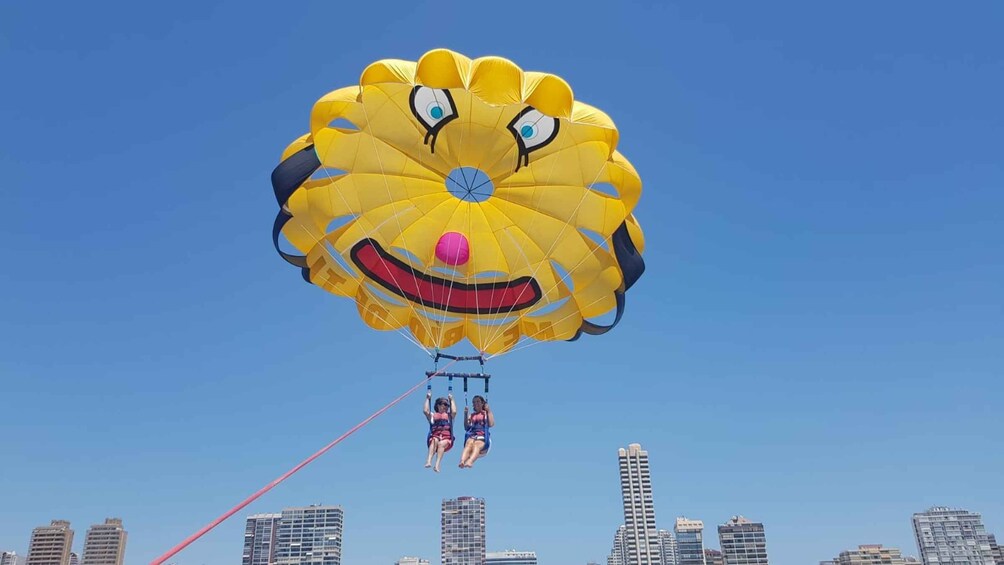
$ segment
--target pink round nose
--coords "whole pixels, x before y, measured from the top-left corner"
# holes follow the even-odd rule
[[[470,249],[468,239],[462,234],[455,232],[447,232],[441,236],[436,246],[436,257],[448,265],[455,266],[464,264],[469,260],[470,254]]]

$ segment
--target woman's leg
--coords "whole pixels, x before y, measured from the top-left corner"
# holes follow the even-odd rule
[[[471,468],[476,460],[481,457],[481,451],[484,446],[484,440],[472,440],[472,449],[467,462],[466,467]]]
[[[438,441],[436,438],[430,438],[429,442],[429,446],[427,458],[424,467],[428,468],[432,466],[432,457],[435,452]]]
[[[440,466],[445,450],[448,440],[437,440],[437,458],[434,469],[435,472],[440,472]]]
[[[471,439],[466,441],[462,454],[460,462],[459,467],[463,468],[467,466],[466,463],[472,452],[474,446],[475,440]]]

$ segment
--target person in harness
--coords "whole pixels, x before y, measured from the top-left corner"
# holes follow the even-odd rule
[[[442,397],[436,399],[433,412],[432,407],[432,391],[427,391],[426,399],[423,405],[423,412],[430,427],[427,437],[428,454],[424,467],[428,468],[432,466],[432,456],[437,453],[434,471],[440,473],[440,466],[444,453],[450,450],[454,442],[453,427],[453,422],[457,413],[457,409],[451,392],[446,399]]]
[[[465,444],[459,467],[464,468],[471,468],[477,459],[488,454],[490,447],[490,428],[494,426],[494,416],[483,396],[474,396],[472,400],[473,412],[471,415],[465,405]]]

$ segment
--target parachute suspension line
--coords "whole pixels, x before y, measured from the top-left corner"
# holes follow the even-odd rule
[[[553,154],[553,160],[546,179],[542,185],[534,186],[534,195],[531,199],[530,206],[536,213],[531,218],[530,223],[525,232],[531,232],[538,219],[542,215],[540,211],[540,203],[543,198],[544,191],[539,187],[548,186],[555,170],[563,157],[564,148]],[[550,269],[549,257],[560,240],[570,220],[574,218],[586,195],[585,190],[575,209],[569,217],[548,250],[542,257],[540,262],[534,267],[525,253],[521,252],[527,264],[527,269],[531,271],[531,278],[535,280],[539,271],[546,265]],[[489,343],[485,345],[486,351],[496,341],[505,334],[501,325]],[[523,312],[517,315],[517,325],[527,313]],[[512,315],[514,305],[506,314],[507,318]],[[547,297],[550,291],[543,292],[542,296]],[[520,157],[517,152],[517,164]],[[522,298],[522,290],[519,298]]]
[[[428,354],[429,350],[416,339],[399,327],[394,330],[407,340],[423,351]],[[326,180],[334,185],[335,179],[331,174],[324,166],[322,156],[318,154],[317,158],[321,168],[325,170]],[[393,326],[387,319],[375,312],[371,311],[369,313],[389,326]],[[336,190],[346,208],[350,210],[352,209],[341,192]],[[324,252],[334,260],[334,256],[331,249],[323,245]],[[369,238],[371,233],[363,226],[364,235]],[[324,239],[318,239],[314,241],[314,245],[321,243]],[[358,300],[352,299],[356,303],[358,308]],[[316,155],[316,145],[314,145],[314,150]],[[283,208],[287,205],[283,203]],[[303,187],[297,187],[298,190]]]
[[[546,260],[541,262],[533,272],[533,277],[536,277],[537,272],[543,265],[554,250],[570,224],[573,217],[574,219],[589,193],[591,188],[605,171],[607,162],[605,161],[600,167],[592,180],[585,188],[575,208],[569,216],[569,220],[563,225],[556,238],[547,251],[544,256]],[[591,255],[586,253],[571,269],[565,269],[565,273],[549,290],[543,291],[543,295],[546,296],[556,289],[563,282]],[[581,312],[585,309],[581,307],[577,310]],[[563,321],[568,318],[567,316],[561,320]],[[532,338],[535,336],[526,336]],[[594,305],[598,300],[593,302]],[[561,151],[556,155],[560,155]]]
[[[406,249],[409,247],[404,234],[404,227],[402,226],[395,201],[391,193],[381,154],[377,144],[377,139],[374,131],[370,137],[374,155],[376,156],[380,171],[380,175],[383,181],[392,212],[392,217],[396,220],[399,233],[403,244]],[[410,299],[404,298],[403,301],[407,304],[411,311],[411,315],[424,325],[424,330],[429,336],[432,333],[430,324],[424,320],[424,315],[419,315],[417,309]],[[365,101],[362,97],[362,92],[360,92],[361,104],[366,122],[371,125],[373,124],[369,117]],[[407,261],[408,267],[413,277],[417,276],[411,261]],[[395,286],[402,287],[392,274]],[[423,308],[425,308],[425,303],[420,299]],[[385,261],[381,256],[381,262],[385,263]],[[387,242],[388,246],[392,242]],[[409,206],[413,208],[414,204]],[[407,325],[410,325],[410,319]]]
[[[482,362],[482,374],[483,372],[483,352],[490,340],[492,330],[488,329],[486,337],[482,335],[485,325],[476,322],[474,325],[478,334],[477,339],[479,350],[479,356]],[[488,224],[487,216],[481,209],[482,201],[475,200],[468,208],[468,236],[473,237],[473,227],[472,212],[475,205],[479,208],[476,210],[485,217],[485,223]],[[486,180],[472,190],[475,190],[492,181],[489,173],[481,168],[485,164],[484,159],[487,155],[487,152],[482,152],[475,169],[484,172]],[[476,276],[478,275],[477,262],[479,254],[475,252],[472,256],[471,270],[474,277],[474,281],[468,276],[468,284],[477,284]],[[500,107],[496,121],[495,128],[497,130],[505,111],[505,107]],[[474,294],[476,310],[480,311],[480,305],[479,294]],[[471,99],[466,115],[470,116],[473,103],[473,99]],[[463,129],[461,135],[461,150],[463,146]],[[451,283],[450,291],[452,295],[453,280]],[[490,164],[494,167],[497,161]],[[471,123],[468,119],[468,129]],[[461,172],[463,175],[463,168]]]
[[[528,338],[523,338],[517,345],[512,348],[487,356],[485,360],[489,360],[534,346],[545,342]],[[578,315],[578,312],[573,312],[554,322],[558,324],[562,322]],[[583,310],[607,298],[604,295],[582,307]]]
[[[444,337],[446,333],[448,322],[447,316],[444,312],[442,322],[440,323],[439,334],[436,341],[437,347],[442,346]],[[456,276],[459,271],[454,268],[454,274],[448,277],[449,281],[449,287],[447,293],[446,303],[449,304],[452,299],[452,295],[456,281],[460,277]],[[458,199],[453,212],[444,225],[443,230],[448,227],[453,217],[464,203],[463,200]],[[467,320],[462,318],[465,324]]]
[[[438,360],[439,351],[446,322],[445,320],[437,321],[440,325],[437,332],[434,326],[435,322],[423,315],[420,321],[423,325],[425,331],[428,332],[428,338],[434,342],[433,347]],[[426,147],[425,149],[426,142],[417,135],[412,147],[412,154],[418,156],[419,165],[423,168],[436,173],[437,169],[431,164],[426,162],[425,156]],[[424,302],[420,300],[424,309],[429,311]],[[428,313],[423,310],[423,314]]]
[[[539,186],[548,186],[555,171],[564,157],[564,150],[559,149],[554,155],[547,176],[542,185],[533,187],[534,191],[530,201],[530,207],[535,213],[531,218],[529,226],[523,231],[527,234],[531,232],[541,216],[540,203],[543,198],[544,191]],[[530,277],[535,280],[539,271],[547,264],[546,268],[551,269],[548,257],[556,244],[560,240],[561,232],[558,237],[552,244],[550,249],[541,257],[541,261],[534,267],[531,263],[529,258],[523,250],[523,246],[514,241],[515,246],[519,251],[525,261],[527,270],[531,271]],[[485,346],[486,350],[500,338],[505,335],[505,325],[499,325],[491,339]],[[517,336],[521,336],[522,330],[519,326],[522,319],[526,316],[528,312],[521,312],[516,315]],[[514,306],[504,315],[506,319],[513,315]],[[518,168],[520,156],[517,151],[515,164]],[[522,298],[523,290],[518,298]],[[506,231],[508,237],[513,237]],[[541,295],[546,297],[548,292]],[[511,175],[508,180],[511,182]],[[574,213],[569,217],[574,217]]]
[[[498,318],[500,322],[494,330],[490,331],[488,340],[481,345],[481,350],[488,350],[491,344],[495,342],[499,337],[505,333],[506,325],[503,321],[510,318],[516,303],[524,296],[522,290],[511,308]],[[509,238],[513,240],[514,246],[521,254],[525,262],[528,270],[533,270],[529,259],[523,250],[523,246],[512,237],[508,228],[501,231],[506,234]],[[519,151],[513,152],[515,158],[510,165],[509,170],[515,170],[522,158]],[[505,183],[496,189],[512,188],[512,175],[507,175]],[[536,220],[536,214],[531,219],[530,227],[523,231],[524,237],[529,238],[529,233]],[[496,124],[496,130],[501,121],[502,113],[500,111],[499,118]],[[518,328],[520,316],[517,316],[517,332],[521,331]],[[503,157],[495,163],[502,161]],[[516,269],[509,268],[512,271]],[[535,211],[538,209],[534,207]]]
[[[430,350],[415,338],[410,335],[400,327],[396,327],[395,331],[428,354]],[[321,163],[321,168],[325,171],[326,179],[333,184],[335,180],[329,170],[323,166],[328,156],[326,152],[324,156],[318,155],[318,158]],[[393,326],[392,321],[371,310],[367,312],[377,318],[388,326]],[[352,208],[340,190],[331,190],[328,194],[331,192],[336,192],[347,210],[351,210]],[[361,227],[365,237],[370,239],[372,231],[366,228],[363,222],[356,222]],[[332,255],[333,250],[325,246],[324,249],[327,254]],[[328,146],[328,152],[334,149],[334,143]],[[353,297],[353,301],[359,306],[359,302],[357,298]],[[374,231],[384,224],[374,225]],[[395,214],[391,216],[396,218],[397,214],[395,209]],[[362,105],[365,113],[365,104]],[[366,119],[368,120],[368,115]],[[395,283],[397,283],[395,278]],[[316,152],[316,144],[315,149]]]
[[[463,168],[465,164],[458,160],[463,153],[465,127],[461,127],[458,148],[450,147],[450,151],[456,151],[457,163],[459,166],[460,172],[465,181],[465,188],[468,183],[466,181],[466,175]],[[453,274],[448,277],[449,283],[446,302],[450,303],[455,284],[457,282],[459,270],[453,265]],[[436,339],[437,348],[443,346],[443,340],[446,333],[448,323],[444,314],[443,319],[440,323],[439,334]],[[466,198],[458,198],[453,213],[447,218],[446,223],[441,231],[445,233],[445,229],[449,226],[453,218],[466,202]],[[462,126],[466,123],[469,130],[470,124],[470,119],[471,105],[469,105],[467,111],[462,114],[468,118],[465,121],[462,117],[458,123]],[[463,323],[466,327],[466,318],[462,316]],[[470,213],[469,204],[467,210],[469,217]],[[461,245],[458,239],[457,246]],[[447,175],[452,175],[452,170]],[[470,232],[467,237],[470,237]]]
[[[440,357],[438,347],[436,350],[436,354],[434,358],[434,374],[439,372],[438,366]],[[427,381],[427,391],[431,393],[432,389],[432,378],[430,377]],[[430,400],[430,406],[431,404],[431,398]],[[430,410],[431,412],[431,405]]]
[[[428,381],[441,374],[456,361],[452,361],[441,370],[426,376],[423,380],[414,385],[405,392],[354,426],[346,432],[282,475],[275,479],[241,502],[202,528],[162,555],[152,561],[150,565],[161,565],[224,521],[244,508],[309,464],[400,402],[417,390]]]

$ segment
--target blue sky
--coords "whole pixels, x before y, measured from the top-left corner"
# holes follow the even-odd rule
[[[533,347],[493,362],[492,402],[498,417],[494,452],[471,473],[455,470],[456,452],[440,476],[422,469],[424,431],[417,394],[182,553],[175,563],[221,565],[239,560],[245,514],[319,502],[343,505],[346,511],[345,564],[385,565],[406,554],[439,560],[439,500],[471,494],[487,498],[489,549],[535,550],[543,563],[603,562],[621,515],[615,450],[636,441],[650,451],[659,527],[669,528],[679,514],[704,520],[709,529],[738,513],[765,522],[770,559],[778,565],[813,563],[861,543],[884,543],[916,555],[909,514],[939,503],[983,512],[988,529],[1004,537],[1002,375],[1004,371],[1004,165],[1004,42],[999,33],[1004,7],[996,3],[688,3],[464,4],[300,3],[282,10],[276,3],[152,3],[5,3],[0,9],[0,63],[8,79],[0,93],[0,161],[6,210],[0,238],[0,549],[25,552],[32,528],[58,518],[73,521],[80,551],[86,526],[121,516],[130,534],[127,563],[146,563],[418,381],[430,363],[397,334],[367,331],[350,305],[306,284],[274,252],[268,239],[276,207],[267,178],[285,144],[306,130],[310,104],[329,90],[355,82],[363,66],[382,57],[414,59],[433,47],[447,47],[472,56],[495,54],[566,78],[580,98],[609,112],[621,131],[621,148],[646,182],[637,214],[646,230],[648,271],[629,296],[627,317],[617,330],[601,338]]]

